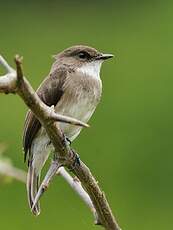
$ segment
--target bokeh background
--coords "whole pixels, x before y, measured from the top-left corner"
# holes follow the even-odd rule
[[[94,116],[90,122],[91,128],[83,130],[80,136],[73,144],[99,181],[100,185],[105,192],[113,210],[123,230],[154,230],[173,229],[173,118],[173,12],[173,1],[162,1],[148,0],[142,1],[58,1],[6,1],[0,2],[0,52],[13,65],[14,54],[18,53],[24,56],[24,72],[35,89],[47,74],[53,61],[50,56],[74,44],[87,44],[105,52],[114,53],[116,58],[105,63],[102,69],[103,91],[102,100]],[[0,183],[0,229],[23,229],[27,230],[66,229],[81,229],[86,230],[97,229],[101,227],[94,226],[92,216],[87,208],[62,178],[55,178],[48,191],[41,200],[42,212],[37,219],[31,214],[27,204],[26,191],[24,184],[15,181],[5,184]],[[21,144],[22,131],[25,114],[27,109],[19,97],[11,95],[0,95],[0,141],[7,144],[6,156],[10,157],[16,166],[25,169]],[[0,73],[4,73],[1,68]]]

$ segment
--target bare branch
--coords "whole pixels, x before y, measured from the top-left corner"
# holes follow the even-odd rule
[[[10,67],[3,57],[0,54],[0,65],[1,65],[6,69],[7,73],[6,75],[2,76],[1,75],[0,82],[0,93],[15,93],[16,89],[16,71],[11,67]]]
[[[5,152],[6,146],[4,143],[0,143],[0,175],[1,175],[5,177],[10,177],[14,179],[18,180],[25,183],[26,181],[26,172],[13,166],[10,160],[5,156],[2,154]]]
[[[32,88],[28,81],[23,77],[21,65],[21,60],[17,56],[15,60],[17,68],[17,80],[16,78],[17,90],[16,86],[9,92],[14,92],[13,90],[15,89],[18,95],[22,98],[25,103],[31,110],[40,122],[45,129],[55,149],[55,159],[57,158],[59,166],[64,166],[71,170],[77,177],[81,181],[82,185],[89,195],[98,215],[99,223],[96,223],[102,225],[105,229],[110,230],[121,230],[117,223],[114,217],[104,194],[99,187],[97,182],[91,173],[88,167],[80,160],[80,164],[76,164],[76,155],[75,151],[71,149],[69,145],[67,145],[65,138],[59,127],[57,123],[50,119],[50,108],[43,103],[35,92]],[[1,77],[0,80],[0,92],[4,92],[1,86]],[[11,81],[9,81],[10,86]]]
[[[36,196],[32,207],[32,211],[34,210],[36,205],[38,202],[40,198],[48,187],[50,183],[50,182],[55,174],[56,174],[57,171],[61,166],[57,161],[53,161],[51,164],[49,169],[47,173],[40,186]],[[36,214],[39,215],[39,213]]]
[[[22,68],[21,66],[22,62],[22,58],[17,55],[16,54],[15,61],[17,70],[17,74],[16,71],[11,67],[10,67],[3,57],[0,54],[0,64],[7,70],[7,74],[3,76],[0,76],[0,93],[13,93],[17,92],[18,88],[20,88],[21,84],[22,84],[26,81],[27,82],[24,78]],[[89,127],[89,125],[85,123],[74,118],[62,115],[55,113],[52,109],[47,106],[38,98],[42,105],[46,108],[47,112],[51,111],[49,112],[51,113],[47,114],[48,118],[49,119],[53,121],[57,121],[65,123],[68,123],[73,125],[85,127]],[[32,90],[32,93],[35,94],[34,90],[30,87],[30,90]],[[26,99],[25,101],[26,105],[28,102],[28,97],[26,102]],[[20,90],[18,92],[20,95]],[[25,96],[27,95],[22,95]]]
[[[95,219],[95,223],[99,223],[101,221],[99,221],[97,213],[91,200],[88,194],[83,188],[81,184],[81,183],[77,177],[74,177],[74,178],[66,171],[64,167],[60,167],[57,172],[57,175],[59,175],[63,177],[72,188],[81,198],[86,204],[90,209],[93,214]]]
[[[7,73],[17,72],[10,66],[9,65],[6,61],[2,56],[1,54],[0,57],[0,63],[3,67],[4,65],[5,70],[6,68]]]
[[[65,169],[66,168],[62,167],[61,166],[57,161],[53,161],[40,187],[36,196],[32,207],[32,211],[34,210],[35,212],[35,207],[41,197],[48,188],[52,179],[55,174],[60,175],[62,176],[73,189],[81,198],[91,210],[92,214],[93,213],[95,221],[96,224],[100,223],[99,218],[91,200],[88,194],[83,188],[78,178],[77,177],[73,178]],[[39,215],[39,213],[36,214]]]
[[[15,179],[25,183],[26,181],[26,173],[24,171],[17,168],[4,161],[1,161],[0,159],[0,174],[4,175],[5,176],[11,177]]]
[[[50,119],[55,120],[53,121],[57,121],[67,123],[74,125],[81,126],[87,128],[89,127],[89,125],[74,118],[63,115],[58,114],[54,112],[53,111],[50,115]]]
[[[64,167],[60,167],[56,172],[56,173],[58,176],[62,176],[72,188],[81,198],[84,202],[91,210],[92,214],[93,213],[95,220],[95,222],[99,222],[97,214],[95,209],[89,196],[83,188],[78,178],[74,178],[66,171]],[[8,158],[2,157],[2,159],[0,159],[0,175],[4,176],[5,177],[10,177],[14,179],[18,180],[24,183],[26,183],[26,180],[27,174],[25,171],[15,167],[9,162]],[[4,151],[4,145],[1,145],[0,143],[0,156]],[[33,208],[36,204],[36,201],[37,203],[39,197],[37,197],[37,198],[34,203]],[[48,183],[46,187],[42,185],[43,188],[49,187],[47,186],[49,185]]]

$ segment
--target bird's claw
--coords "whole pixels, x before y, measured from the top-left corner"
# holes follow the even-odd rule
[[[75,166],[80,166],[81,165],[80,158],[78,154],[72,150],[73,154],[74,161],[71,167],[71,171],[72,171],[77,167]]]

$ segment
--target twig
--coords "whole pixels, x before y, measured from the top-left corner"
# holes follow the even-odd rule
[[[6,69],[7,73],[17,72],[7,63],[7,62],[2,56],[1,54],[0,57],[0,64]]]
[[[26,183],[26,172],[24,172],[24,171],[13,166],[6,162],[4,162],[0,160],[0,174],[1,174],[5,176],[11,177],[22,182]]]
[[[50,115],[50,117],[53,121],[57,121],[72,124],[70,125],[74,125],[81,126],[87,128],[89,127],[89,125],[85,123],[74,118],[63,115],[58,114],[54,112],[53,111]]]
[[[0,64],[6,69],[7,73],[6,75],[2,76],[1,75],[0,82],[0,93],[15,93],[16,89],[16,71],[11,67],[10,67],[3,57],[0,54]]]
[[[91,210],[91,211],[93,214],[97,225],[99,223],[99,219],[95,209],[91,200],[88,194],[83,188],[78,178],[73,178],[65,169],[65,168],[60,166],[57,161],[53,161],[42,183],[41,184],[37,194],[34,201],[32,208],[33,211],[35,207],[40,198],[43,194],[48,188],[51,181],[51,180],[55,174],[62,176],[73,189],[81,198]],[[39,214],[40,213],[36,214],[39,215]]]
[[[81,185],[80,180],[79,182],[78,178],[74,178],[66,171],[64,167],[60,167],[56,172],[57,175],[63,177],[64,179],[72,188],[81,198],[84,202],[91,210],[95,218],[96,220],[97,218],[97,214],[92,202],[89,196],[86,192]],[[2,175],[6,177],[10,177],[14,179],[18,180],[24,183],[26,183],[26,181],[27,173],[23,170],[15,167],[5,160],[6,161],[0,159],[0,175]],[[1,148],[0,149],[1,152]],[[1,144],[0,146],[1,147]]]
[[[32,212],[35,208],[35,204],[36,205],[40,198],[47,189],[50,183],[50,182],[55,174],[56,174],[57,170],[62,166],[56,161],[53,161],[51,164],[51,165],[47,173],[46,174],[46,175],[41,184],[37,193],[32,207]],[[39,215],[39,213],[36,214]]]
[[[90,198],[88,194],[83,188],[81,184],[81,183],[77,177],[73,178],[65,169],[64,167],[60,167],[57,172],[57,175],[59,175],[63,177],[72,188],[81,198],[86,204],[89,207],[95,218],[95,220],[99,220],[98,219],[97,213]]]
[[[8,91],[13,93],[15,90],[19,96],[20,96],[28,107],[29,107],[45,129],[55,149],[55,153],[56,153],[59,164],[65,166],[73,172],[78,178],[89,195],[96,210],[98,218],[97,224],[102,225],[105,229],[110,230],[121,230],[117,223],[114,217],[107,201],[104,194],[99,187],[97,182],[91,173],[89,169],[82,161],[74,167],[76,160],[76,155],[75,151],[70,148],[66,143],[64,136],[59,127],[57,123],[51,120],[50,113],[50,108],[43,103],[38,96],[34,91],[28,81],[23,76],[21,65],[21,60],[17,56],[15,60],[17,70],[16,83],[13,89],[11,84],[11,80],[7,81],[6,84]],[[0,77],[0,92],[6,92],[5,90],[3,91],[3,85]],[[3,64],[3,62],[0,63]]]
[[[12,67],[11,68],[2,56],[0,54],[0,64],[7,70],[7,74],[5,75],[0,77],[0,93],[13,93],[17,92],[18,88],[20,88],[20,87],[23,82],[27,83],[26,79],[23,78],[23,72],[21,68],[22,58],[16,55],[15,60],[15,61],[17,68],[17,75],[16,72]],[[85,127],[89,127],[89,125],[83,122],[71,117],[58,114],[53,111],[53,109],[45,105],[37,96],[37,98],[41,103],[43,107],[47,107],[46,109],[49,114],[48,115],[49,119],[53,121],[57,121],[74,125]],[[28,84],[28,89],[32,90],[31,92],[35,94],[35,93],[32,88]],[[25,101],[26,104],[31,103],[28,101],[29,99],[28,97]],[[18,92],[20,95],[20,90]]]

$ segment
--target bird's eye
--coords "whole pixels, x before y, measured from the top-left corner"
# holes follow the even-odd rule
[[[79,58],[84,59],[88,58],[88,54],[84,52],[80,52],[78,55]]]

